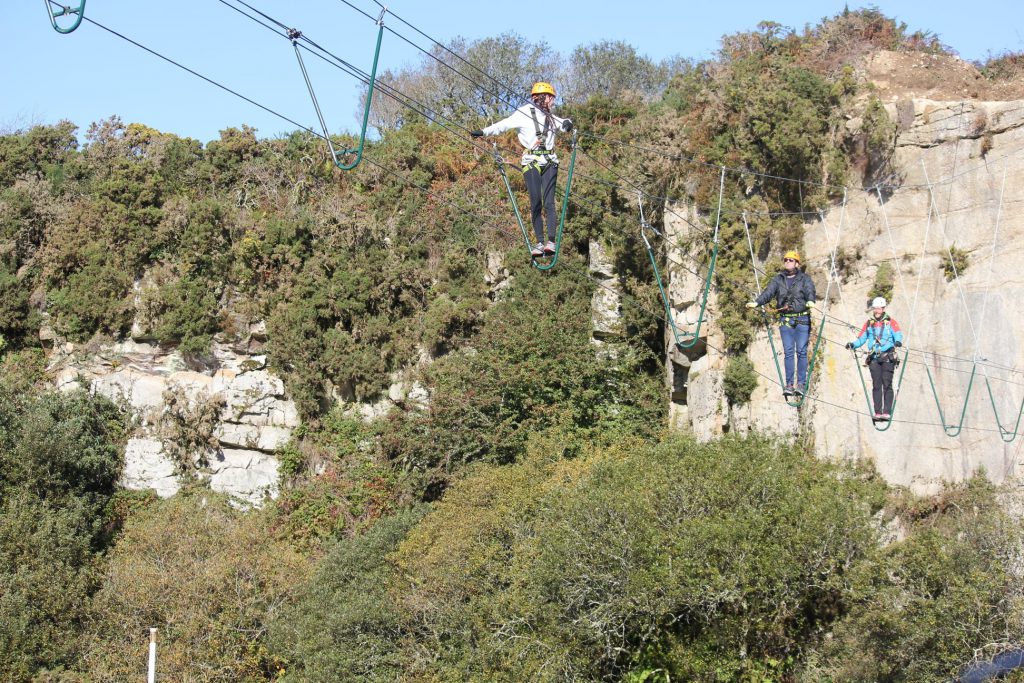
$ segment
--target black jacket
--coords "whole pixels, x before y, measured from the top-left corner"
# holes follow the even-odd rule
[[[786,277],[785,270],[776,275],[762,293],[756,300],[757,305],[763,305],[772,299],[776,299],[776,308],[785,313],[807,313],[807,302],[816,300],[815,286],[811,278],[804,271],[798,271],[792,279]]]

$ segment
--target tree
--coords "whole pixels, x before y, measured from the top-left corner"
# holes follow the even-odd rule
[[[85,657],[87,671],[97,680],[127,680],[144,674],[144,657],[147,629],[153,625],[161,629],[161,659],[164,670],[175,671],[181,679],[249,683],[276,680],[286,665],[267,650],[266,629],[271,618],[289,599],[291,588],[301,584],[308,565],[288,546],[271,538],[262,513],[236,511],[225,497],[198,489],[155,504],[131,517],[110,556],[90,616],[90,639]]]
[[[81,653],[82,626],[89,597],[98,587],[97,562],[105,544],[105,507],[111,499],[120,470],[124,434],[120,412],[109,401],[80,392],[34,396],[20,381],[6,381],[13,372],[3,367],[4,381],[0,386],[0,666],[5,680],[19,683],[30,680],[39,670],[75,666]]]
[[[668,84],[674,72],[683,66],[679,60],[669,60],[656,64],[648,58],[637,53],[634,47],[623,41],[605,41],[577,47],[569,57],[563,97],[566,102],[581,104],[597,94],[617,99],[626,92],[632,92],[640,95],[648,101],[661,95]]]
[[[418,103],[415,107],[431,118],[439,116],[457,121],[469,119],[492,121],[505,116],[525,101],[534,81],[560,81],[561,71],[561,57],[545,42],[534,43],[512,32],[467,43],[463,38],[456,38],[447,46],[433,48],[431,56],[423,56],[419,65],[395,73],[386,72],[381,81],[407,95]],[[379,129],[396,127],[408,122],[410,114],[402,112],[401,105],[377,90],[372,107],[372,119]]]

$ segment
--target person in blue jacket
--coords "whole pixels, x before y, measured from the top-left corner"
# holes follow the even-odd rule
[[[890,420],[894,397],[892,382],[896,366],[898,365],[895,348],[902,346],[903,335],[896,320],[890,317],[886,312],[887,301],[882,297],[876,297],[871,303],[872,313],[862,327],[857,339],[846,344],[846,349],[856,349],[867,344],[869,353],[866,363],[869,367],[873,385],[874,421]]]

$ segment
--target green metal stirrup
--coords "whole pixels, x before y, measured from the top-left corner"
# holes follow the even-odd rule
[[[383,19],[387,11],[386,7],[382,10],[377,22],[379,27],[372,67],[369,79],[368,89],[358,146],[354,148],[346,148],[339,151],[334,148],[328,129],[303,60],[297,40],[302,37],[301,32],[294,29],[289,30],[288,37],[291,41],[318,118],[322,128],[335,165],[341,170],[352,170],[359,164],[362,158],[371,106],[376,80],[376,74],[381,46],[384,27]],[[339,160],[339,156],[355,154],[355,160],[348,164],[344,164]]]
[[[909,355],[909,349],[904,351],[904,355],[900,372],[894,394],[893,402],[889,419],[884,421],[884,427],[879,427],[880,422],[873,422],[874,429],[879,432],[886,432],[892,425],[892,417],[895,413],[896,406],[898,401],[899,394],[907,364],[907,359]],[[873,407],[871,402],[871,398],[868,392],[861,364],[857,359],[856,351],[851,349],[858,372],[865,397],[867,408],[869,414],[873,414]]]
[[[648,230],[656,233],[655,229],[645,219],[642,203],[642,193],[638,191],[638,202],[640,210],[640,220],[641,233],[664,306],[666,319],[673,334],[676,347],[681,350],[692,348],[697,342],[708,300],[711,280],[718,254],[719,244],[716,233],[711,261],[703,292],[703,298],[694,333],[680,333],[658,268],[652,245],[647,234]]]
[[[989,382],[989,378],[986,375],[985,381],[1001,439],[1006,443],[1010,443],[1014,441],[1018,434],[1024,409],[1024,399],[1022,401],[1014,428],[1012,432],[1003,427],[996,405],[992,390]]]
[[[959,422],[955,425],[946,423],[944,415],[933,378],[926,362],[925,367],[940,419],[945,434],[950,437],[955,437],[959,435],[962,430],[963,425],[968,403],[977,369],[977,363],[973,364],[968,386],[961,411]]]
[[[79,0],[77,7],[67,6],[61,5],[50,0],[44,0],[53,28],[59,33],[64,34],[68,34],[76,30],[83,20],[86,0]],[[75,18],[71,26],[63,27],[59,25],[57,19],[69,15],[75,15]],[[52,4],[57,4],[59,11],[55,12],[53,8]]]
[[[525,244],[528,254],[531,250],[531,242],[516,201],[506,173],[504,161],[498,150],[496,142],[492,144],[494,151],[494,157],[496,165],[503,180],[509,197],[513,207],[518,224],[521,229]]]

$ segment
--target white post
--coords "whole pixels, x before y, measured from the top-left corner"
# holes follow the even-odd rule
[[[157,628],[150,628],[149,660],[148,661],[148,683],[155,683],[156,653],[156,638]]]

